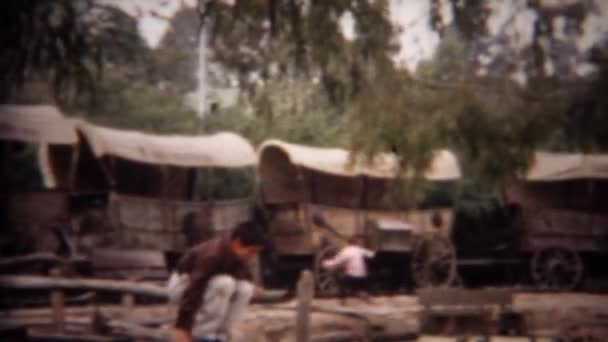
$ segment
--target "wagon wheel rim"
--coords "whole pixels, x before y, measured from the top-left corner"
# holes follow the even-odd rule
[[[332,270],[324,268],[321,264],[324,259],[334,256],[338,252],[333,246],[329,246],[324,248],[316,254],[315,259],[315,284],[317,291],[320,295],[337,295],[339,292],[339,286],[336,274],[336,272]]]
[[[450,285],[456,277],[456,255],[452,244],[447,238],[438,236],[420,238],[415,244],[412,250],[411,263],[411,270],[413,279],[417,287],[442,287]]]
[[[540,290],[561,291],[572,290],[578,285],[582,278],[584,266],[578,253],[570,249],[562,247],[545,248],[535,252],[531,261],[531,273],[535,284]]]

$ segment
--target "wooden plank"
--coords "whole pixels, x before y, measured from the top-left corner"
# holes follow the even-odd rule
[[[12,257],[0,258],[0,270],[10,270],[18,268],[25,267],[28,265],[44,263],[47,264],[60,264],[77,263],[75,262],[83,263],[87,261],[87,259],[81,257],[77,258],[65,258],[55,255],[57,254],[46,252],[39,252],[25,255]]]
[[[132,341],[134,339],[138,341],[170,341],[172,332],[162,329],[144,327],[145,322],[134,323],[116,319],[109,318],[104,322],[105,332],[101,333],[93,333],[85,332],[86,327],[90,326],[91,322],[90,315],[95,308],[89,308],[89,313],[79,315],[79,317],[66,317],[66,323],[71,333],[48,333],[45,331],[36,331],[30,332],[29,339],[25,338],[21,339],[11,339],[6,341],[54,341],[65,342],[69,341],[96,342]],[[43,326],[51,323],[49,319],[45,317],[34,317],[27,320],[24,324],[32,326]],[[0,337],[4,337],[0,332]],[[106,336],[111,334],[116,336]]]
[[[455,305],[510,305],[512,301],[513,290],[509,288],[503,288],[476,290],[466,289],[445,288],[444,289],[433,288],[431,289],[420,289],[416,291],[418,298],[420,304],[425,306],[442,305],[446,306]]]
[[[87,290],[131,293],[135,295],[147,296],[155,298],[164,299],[168,298],[165,286],[159,286],[147,283],[141,283],[129,281],[83,278],[53,278],[41,276],[24,276],[0,276],[0,288],[22,290],[76,289]],[[281,301],[285,298],[286,291],[282,290],[267,290],[258,293],[252,298],[252,302],[257,303],[267,303]]]
[[[129,317],[131,315],[136,302],[135,300],[135,296],[131,293],[127,293],[123,294],[122,299],[121,301],[124,309],[124,313],[125,317]]]
[[[51,291],[50,298],[51,305],[53,312],[53,324],[57,333],[63,333],[64,329],[64,294],[62,290],[55,289]]]
[[[462,259],[456,261],[459,266],[486,266],[502,264],[518,264],[522,262],[522,259],[510,258],[478,258],[474,259],[470,258]]]
[[[298,304],[296,318],[296,342],[310,342],[310,307],[314,294],[314,280],[312,274],[309,270],[303,270],[297,285],[298,299]]]
[[[131,337],[127,336],[105,337],[103,336],[72,335],[58,334],[53,334],[31,333],[28,337],[27,341],[32,342],[96,342],[130,342],[134,340]]]
[[[310,340],[312,342],[342,342],[361,341],[361,335],[351,331],[336,331],[334,332],[328,332],[323,334],[317,335],[312,336]]]
[[[112,280],[75,278],[54,278],[38,276],[27,276],[0,276],[0,288],[19,289],[35,289],[42,290],[65,289],[76,289],[118,292],[126,292],[141,295],[159,298],[167,298],[166,288],[150,284],[116,280]]]
[[[159,281],[163,281],[169,278],[169,273],[167,270],[151,269],[130,269],[126,270],[122,269],[120,270],[95,270],[95,276],[98,278],[111,279],[136,280]]]
[[[458,337],[438,336],[428,335],[418,336],[417,342],[455,342],[460,341]]]
[[[64,309],[64,292],[60,289],[53,289],[50,294],[50,301],[53,312],[53,321],[55,328],[55,332],[59,333],[63,333],[65,324],[64,320],[65,316]],[[50,271],[51,275],[51,279],[59,278],[61,274],[59,269],[54,269]]]
[[[72,150],[70,160],[69,172],[68,181],[68,190],[71,192],[75,191],[76,187],[76,183],[78,174],[77,170],[80,157],[80,144],[76,144]]]
[[[166,269],[166,261],[163,252],[155,250],[128,250],[106,249],[95,249],[92,253],[91,260],[95,269],[141,269],[142,267],[147,268],[157,268]]]

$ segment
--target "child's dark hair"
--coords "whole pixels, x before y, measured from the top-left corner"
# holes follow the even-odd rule
[[[259,225],[252,221],[247,221],[239,224],[235,227],[231,234],[231,240],[238,239],[243,245],[248,246],[264,246],[266,243],[264,233]]]

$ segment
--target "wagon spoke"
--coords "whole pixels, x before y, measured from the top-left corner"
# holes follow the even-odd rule
[[[443,237],[439,236],[421,238],[412,250],[412,261],[411,265],[412,275],[414,280],[418,286],[444,286],[450,283],[455,276],[455,254],[450,241]]]
[[[315,280],[317,289],[319,294],[324,295],[333,295],[337,294],[338,290],[338,285],[336,277],[334,272],[330,270],[323,268],[321,264],[324,259],[331,257],[336,254],[336,250],[333,246],[328,246],[317,253],[315,257]]]
[[[579,256],[576,252],[566,248],[560,247],[550,247],[535,252],[531,261],[531,267],[532,277],[537,286],[542,289],[553,290],[569,290],[575,287],[581,280],[583,269],[583,265]]]

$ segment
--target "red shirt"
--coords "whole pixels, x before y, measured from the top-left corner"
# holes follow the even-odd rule
[[[178,263],[177,268],[178,273],[188,273],[190,276],[190,282],[183,295],[180,301],[175,327],[190,331],[194,323],[195,315],[202,302],[202,298],[208,282],[213,276],[223,274],[232,276],[238,279],[250,279],[249,270],[246,263],[235,254],[230,247],[229,240],[223,238],[217,237],[194,246],[187,251],[182,257]]]

